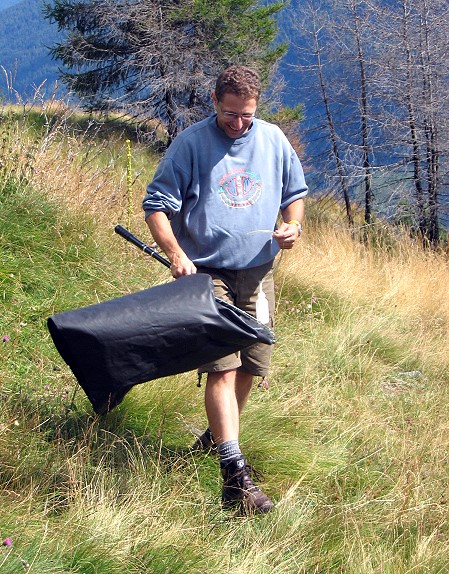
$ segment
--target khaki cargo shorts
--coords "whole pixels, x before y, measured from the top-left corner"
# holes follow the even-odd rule
[[[262,285],[269,304],[270,320],[268,326],[273,329],[274,323],[275,301],[273,271],[273,261],[267,264],[243,270],[225,270],[202,267],[197,267],[197,272],[209,274],[213,278],[215,296],[230,303],[256,317],[256,301],[259,290],[259,284],[262,280]],[[263,377],[268,375],[272,352],[272,345],[261,343],[256,343],[240,351],[204,365],[197,369],[199,373],[217,372],[237,369],[253,375]]]

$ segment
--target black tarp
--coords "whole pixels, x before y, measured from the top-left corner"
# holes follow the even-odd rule
[[[259,341],[268,344],[274,343],[274,333],[254,318],[236,308],[214,297],[212,280],[208,274],[192,274],[171,282],[118,298],[82,308],[57,314],[48,319],[48,327],[57,350],[71,369],[97,413],[104,414],[116,406],[133,385],[195,369],[208,362],[235,352]]]

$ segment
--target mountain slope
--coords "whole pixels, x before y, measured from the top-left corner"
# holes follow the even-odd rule
[[[22,0],[0,0],[0,11],[1,11],[20,2]]]
[[[22,96],[33,96],[38,86],[45,82],[45,92],[47,96],[53,89],[58,73],[58,64],[49,57],[49,47],[59,40],[61,36],[58,32],[56,26],[43,17],[41,0],[23,0],[7,7],[6,6],[15,0],[0,0],[1,17],[0,22],[0,64],[12,79],[12,88]],[[8,86],[3,74],[0,84],[0,93],[4,95],[8,94]]]

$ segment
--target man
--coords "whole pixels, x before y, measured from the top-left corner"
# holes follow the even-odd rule
[[[219,75],[212,96],[216,114],[186,129],[174,140],[157,169],[143,202],[146,220],[154,239],[170,260],[173,278],[198,272],[211,274],[214,282],[216,295],[255,315],[257,294],[263,289],[269,304],[269,324],[273,326],[275,301],[272,269],[274,258],[280,249],[291,249],[300,235],[304,211],[303,197],[308,193],[299,159],[281,130],[276,126],[255,118],[261,87],[257,71],[241,66],[232,66]],[[207,373],[205,404],[209,427],[199,441],[205,448],[214,444],[218,447],[223,483],[222,500],[225,507],[238,504],[247,512],[263,513],[272,509],[274,503],[253,483],[249,468],[239,446],[239,427],[240,415],[250,395],[254,376],[267,376],[271,355],[271,346],[263,344],[256,344],[238,353],[204,366],[199,371]],[[280,210],[283,222],[276,228],[276,222]]]

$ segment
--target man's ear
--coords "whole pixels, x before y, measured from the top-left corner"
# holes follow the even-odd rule
[[[215,106],[218,104],[218,100],[216,96],[215,91],[212,91],[211,94],[212,100]]]

